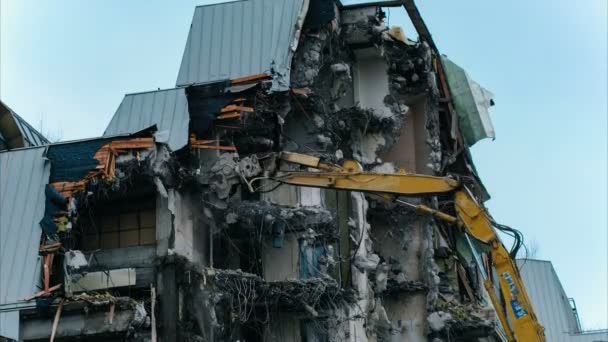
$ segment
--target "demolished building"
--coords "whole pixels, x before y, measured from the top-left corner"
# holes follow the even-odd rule
[[[0,336],[14,340],[189,341],[506,341],[504,329],[495,313],[507,309],[493,306],[481,275],[493,273],[485,246],[436,220],[364,193],[282,185],[267,177],[281,167],[273,156],[280,151],[307,153],[334,165],[353,158],[369,171],[392,173],[402,170],[429,175],[457,175],[469,179],[475,197],[481,202],[489,198],[472,162],[468,147],[483,138],[495,136],[488,112],[493,97],[438,50],[412,1],[389,1],[347,6],[331,0],[245,0],[196,7],[175,88],[126,95],[101,138],[0,152],[2,266],[4,274],[0,299]],[[405,6],[419,37],[413,41],[399,28],[385,25],[385,6]],[[448,204],[441,197],[433,196],[419,200],[438,209]]]

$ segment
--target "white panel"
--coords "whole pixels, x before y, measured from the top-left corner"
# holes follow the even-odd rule
[[[92,272],[85,275],[76,282],[71,284],[71,288],[73,292],[88,291],[102,289],[135,285],[136,281],[136,272],[135,268],[126,268],[124,269],[119,269],[106,271]]]
[[[322,206],[321,188],[301,187],[299,189],[299,204],[302,206]]]

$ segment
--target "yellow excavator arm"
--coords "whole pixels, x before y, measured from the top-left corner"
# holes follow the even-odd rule
[[[398,202],[414,207],[420,213],[427,214],[464,229],[466,233],[491,247],[491,258],[499,278],[498,286],[506,304],[506,316],[494,289],[494,285],[489,277],[485,277],[484,284],[489,294],[509,341],[545,341],[544,330],[537,319],[517,267],[507,250],[498,237],[491,218],[484,207],[479,205],[473,196],[455,179],[414,174],[409,174],[403,171],[391,174],[364,172],[357,161],[346,161],[342,167],[323,163],[317,157],[294,153],[282,152],[279,158],[285,161],[316,169],[319,171],[291,171],[281,172],[271,178],[280,182],[292,185],[376,193],[410,196],[422,196],[435,194],[448,193],[453,195],[456,217],[424,205],[415,205],[398,200]]]

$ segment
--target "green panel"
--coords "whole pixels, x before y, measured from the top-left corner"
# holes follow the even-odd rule
[[[445,72],[453,103],[459,119],[459,126],[467,145],[471,146],[481,139],[495,137],[494,129],[489,116],[488,109],[491,105],[491,99],[493,95],[474,81],[470,79],[465,70],[451,61],[445,56],[441,57],[443,67]]]

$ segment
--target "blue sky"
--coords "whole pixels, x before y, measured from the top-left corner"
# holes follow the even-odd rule
[[[491,112],[497,135],[496,141],[482,141],[473,147],[475,163],[493,198],[486,204],[496,220],[519,229],[539,247],[535,257],[552,261],[568,295],[576,299],[585,328],[608,328],[607,143],[607,4],[606,0],[465,1],[419,0],[419,8],[440,50],[466,69],[472,77],[495,94],[496,105]],[[63,0],[59,1],[3,0],[1,4],[0,98],[44,133],[66,140],[100,135],[125,94],[174,86],[194,7],[211,1],[108,0],[100,1]],[[405,26],[407,36],[415,37],[402,10],[392,9],[389,16],[390,24]]]

